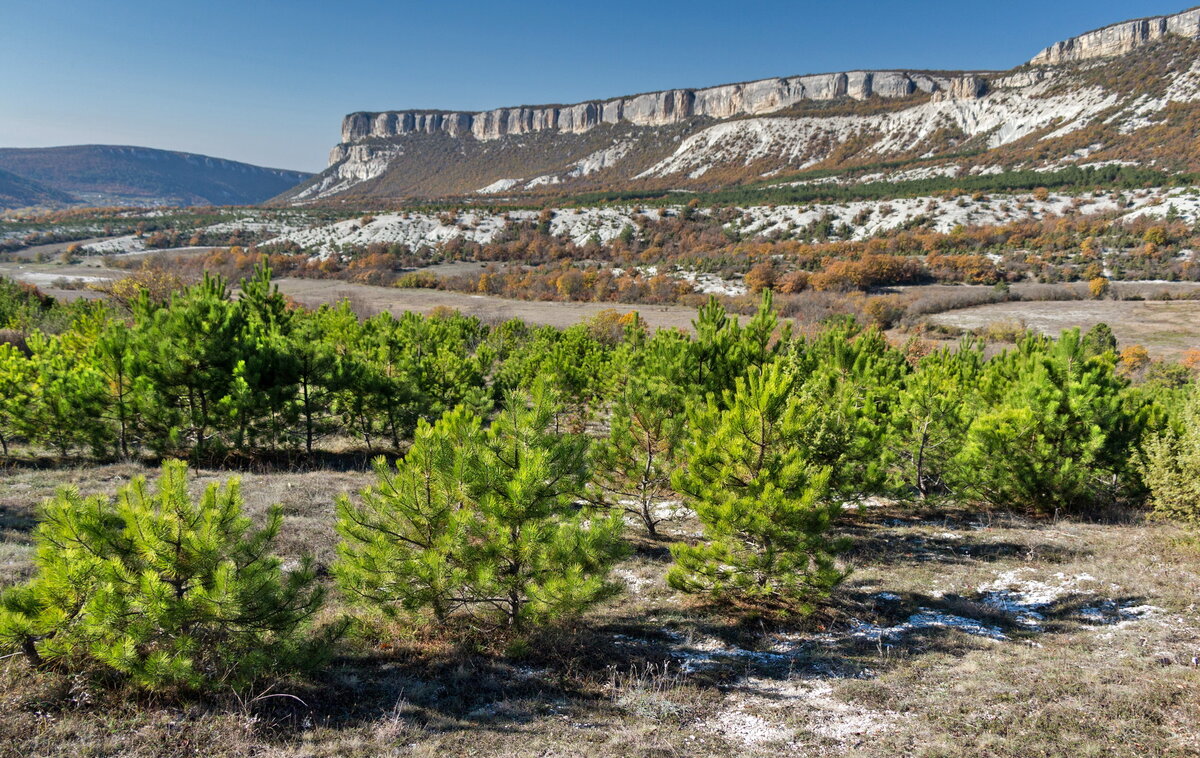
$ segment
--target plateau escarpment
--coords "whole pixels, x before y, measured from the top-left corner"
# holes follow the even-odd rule
[[[1035,65],[1049,65],[1122,55],[1171,35],[1195,39],[1200,37],[1200,6],[1174,15],[1152,17],[1121,22],[1056,43],[1046,48],[1030,61]]]
[[[1141,160],[1171,170],[1200,170],[1189,134],[1200,103],[1200,8],[1174,15],[1121,23],[1054,44],[1025,64],[1007,72],[858,71],[776,78],[696,89],[676,89],[574,104],[521,106],[481,111],[412,110],[352,113],[344,118],[341,137],[324,172],[279,199],[294,203],[381,199],[490,198],[603,191],[706,190],[783,178],[813,169],[836,170],[879,163],[920,165],[958,173]],[[1155,140],[1142,139],[1144,129],[1156,129]],[[1147,160],[1144,146],[1158,146]]]
[[[479,112],[456,112],[415,110],[350,114],[343,120],[342,137],[343,144],[369,138],[389,138],[414,133],[444,133],[454,137],[471,136],[480,141],[550,129],[579,134],[603,124],[629,123],[638,126],[659,126],[681,122],[693,117],[724,119],[736,116],[772,113],[806,101],[826,101],[844,98],[863,100],[874,97],[888,99],[905,98],[917,93],[947,92],[981,94],[984,79],[966,74],[960,77],[897,71],[856,71],[851,72],[769,79],[700,89],[678,89],[568,105],[523,106]]]

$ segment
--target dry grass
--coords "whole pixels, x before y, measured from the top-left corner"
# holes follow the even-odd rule
[[[0,662],[0,756],[181,756],[574,755],[607,756],[843,755],[872,756],[1200,755],[1200,676],[1192,660],[1200,653],[1200,626],[1194,602],[1200,587],[1197,544],[1176,528],[1131,517],[1120,523],[1033,522],[1006,514],[890,505],[849,514],[843,527],[855,537],[852,574],[826,611],[790,626],[735,615],[676,594],[662,580],[670,558],[663,544],[636,538],[634,554],[617,569],[629,591],[570,627],[551,630],[519,647],[481,639],[437,640],[380,625],[345,639],[339,658],[316,680],[280,682],[275,689],[302,699],[258,697],[252,692],[208,702],[177,703],[92,691],[75,681],[31,675],[17,659]],[[243,474],[249,509],[259,515],[270,502],[282,502],[288,514],[281,551],[290,556],[312,551],[324,563],[333,556],[332,501],[338,492],[360,488],[370,476],[359,472]],[[0,477],[0,585],[28,576],[34,506],[62,483],[105,493],[145,468],[121,465],[62,470],[17,470]],[[923,620],[956,618],[997,630],[1000,640]],[[695,522],[672,523],[679,534],[695,532]],[[205,470],[196,487],[225,475]]]
[[[1077,301],[1022,301],[981,305],[943,312],[928,318],[931,323],[963,329],[986,329],[994,323],[1018,320],[1031,329],[1055,336],[1065,329],[1079,327],[1085,331],[1101,321],[1109,324],[1121,345],[1142,344],[1154,355],[1176,357],[1185,350],[1197,346],[1196,336],[1200,331],[1200,302],[1192,300],[1154,301],[1081,300]]]

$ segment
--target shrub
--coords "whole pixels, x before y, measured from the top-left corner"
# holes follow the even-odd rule
[[[1092,357],[1102,355],[1106,353],[1117,353],[1118,343],[1110,327],[1105,322],[1099,322],[1090,329],[1083,338],[1082,345],[1084,357]]]
[[[428,610],[437,621],[443,621],[463,602],[459,590],[468,580],[464,552],[471,513],[472,473],[467,467],[480,438],[480,420],[460,407],[444,415],[435,425],[421,420],[406,456],[391,468],[382,456],[373,461],[378,484],[363,490],[358,505],[344,494],[337,501],[337,530],[343,539],[338,548],[340,559],[332,569],[340,587],[356,605],[380,610],[387,615]]]
[[[1193,383],[1176,428],[1150,438],[1146,444],[1144,474],[1146,483],[1150,491],[1152,508],[1157,515],[1200,525],[1200,383]]]
[[[623,553],[620,516],[587,520],[574,503],[582,496],[587,477],[585,437],[553,432],[552,423],[558,408],[549,391],[540,384],[531,396],[510,392],[504,409],[487,432],[479,432],[480,421],[459,408],[434,425],[422,424],[410,451],[391,473],[382,462],[377,462],[378,485],[363,492],[361,505],[344,498],[338,504],[338,530],[343,538],[335,574],[341,587],[363,606],[416,615],[428,611],[440,623],[459,613],[478,623],[495,623],[516,632],[578,612],[608,595],[614,587],[605,580],[610,567]]]
[[[864,307],[865,314],[871,319],[872,323],[882,329],[888,329],[892,327],[906,314],[903,301],[899,296],[878,296],[868,298]]]
[[[280,559],[268,553],[283,520],[280,507],[271,508],[266,527],[255,532],[243,513],[239,480],[231,479],[226,486],[210,485],[196,504],[187,493],[187,465],[178,461],[165,463],[153,494],[141,476],[119,490],[115,502],[101,495],[83,499],[75,489],[64,489],[44,504],[35,537],[37,573],[32,581],[0,595],[0,650],[20,651],[34,667],[106,675],[150,691],[171,688],[202,690],[235,687],[315,663],[316,649],[303,632],[324,598],[307,558],[295,571],[283,572]]]
[[[704,541],[695,545],[677,543],[670,548],[676,562],[667,575],[669,584],[682,591],[753,602],[784,611],[810,611],[812,602],[826,596],[844,577],[833,557],[847,546],[844,540],[830,539],[826,533],[840,507],[829,496],[829,470],[810,467],[797,440],[801,432],[800,403],[794,392],[796,381],[793,372],[778,361],[737,379],[734,391],[725,393],[728,410],[722,411],[713,398],[693,415],[687,467],[677,472],[672,483],[690,500],[704,528]]]
[[[617,509],[641,521],[650,538],[658,538],[658,525],[670,514],[663,511],[664,501],[672,498],[671,477],[678,465],[684,433],[683,400],[679,391],[663,382],[633,376],[615,403],[610,418],[610,434],[594,447],[592,460],[593,480],[589,500]]]
[[[1057,342],[1033,334],[1024,338],[1015,350],[989,360],[980,377],[979,401],[957,464],[968,478],[961,484],[993,504],[1050,514],[1062,511],[1083,511],[1133,490],[1139,484],[1130,461],[1146,420],[1144,409],[1126,400],[1125,383],[1114,371],[1111,353],[1086,359],[1078,330],[1065,331]]]

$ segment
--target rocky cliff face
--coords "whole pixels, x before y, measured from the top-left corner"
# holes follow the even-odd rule
[[[898,166],[897,176],[925,177],[932,161],[943,175],[1008,168],[1052,168],[1094,161],[1169,165],[1175,169],[1200,170],[1200,156],[1195,155],[1193,123],[1200,118],[1200,42],[1200,7],[1177,14],[1116,24],[1051,46],[1028,63],[1007,72],[858,71],[767,79],[698,89],[677,89],[567,105],[522,106],[479,112],[415,110],[352,114],[343,119],[341,143],[331,151],[329,169],[281,199],[301,203],[357,198],[519,197],[533,194],[628,190],[704,190],[802,172],[886,163]],[[1160,133],[1153,140],[1139,138],[1139,131],[1153,127]],[[1085,72],[1073,63],[1090,60]]]
[[[1161,39],[1169,34],[1195,39],[1200,37],[1200,6],[1174,15],[1137,19],[1108,26],[1050,45],[1029,62],[1035,65],[1049,65],[1122,55]]]
[[[698,117],[721,119],[744,115],[760,115],[775,112],[808,101],[825,101],[844,97],[859,100],[875,97],[887,99],[903,98],[919,93],[949,93],[962,97],[972,97],[982,93],[984,78],[976,75],[951,76],[897,71],[855,71],[849,72],[770,79],[698,89],[668,90],[603,101],[593,101],[570,105],[523,106],[482,112],[400,111],[376,113],[358,112],[345,117],[342,128],[343,144],[367,138],[389,138],[414,133],[443,133],[456,137],[469,135],[480,141],[552,129],[578,135],[601,125],[625,122],[638,126],[660,126]]]

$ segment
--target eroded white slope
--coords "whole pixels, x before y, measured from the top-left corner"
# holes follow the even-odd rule
[[[988,147],[999,147],[1059,123],[1055,136],[1085,127],[1092,118],[1118,105],[1120,98],[1097,87],[1051,97],[1038,97],[1045,83],[1025,90],[1001,91],[979,99],[944,99],[927,102],[901,111],[865,116],[755,118],[719,123],[683,140],[672,155],[641,173],[638,178],[684,174],[695,179],[715,166],[734,164],[747,165],[768,157],[801,168],[826,158],[834,147],[850,140],[867,139],[863,151],[883,155],[912,151],[942,128],[961,130],[966,136],[988,135]]]
[[[1176,216],[1190,223],[1200,219],[1200,194],[1189,187],[1097,193],[1076,196],[1052,193],[1041,199],[1029,193],[987,195],[979,197],[921,197],[890,200],[742,207],[740,218],[727,225],[746,236],[777,236],[803,232],[803,228],[828,218],[843,236],[863,240],[877,233],[902,226],[922,217],[930,219],[935,230],[948,232],[959,226],[992,225],[1018,220],[1077,214],[1101,214],[1126,218]],[[305,229],[290,227],[264,245],[294,242],[309,252],[325,255],[362,248],[375,243],[436,247],[456,237],[484,244],[495,241],[508,222],[534,221],[539,212],[527,210],[496,213],[479,208],[468,212],[432,214],[423,213],[381,214],[366,222],[356,219]],[[637,227],[648,218],[658,218],[659,210],[636,210],[630,207],[555,209],[550,231],[582,245],[594,238],[607,243],[628,227]],[[679,206],[664,210],[669,214],[679,213]]]

